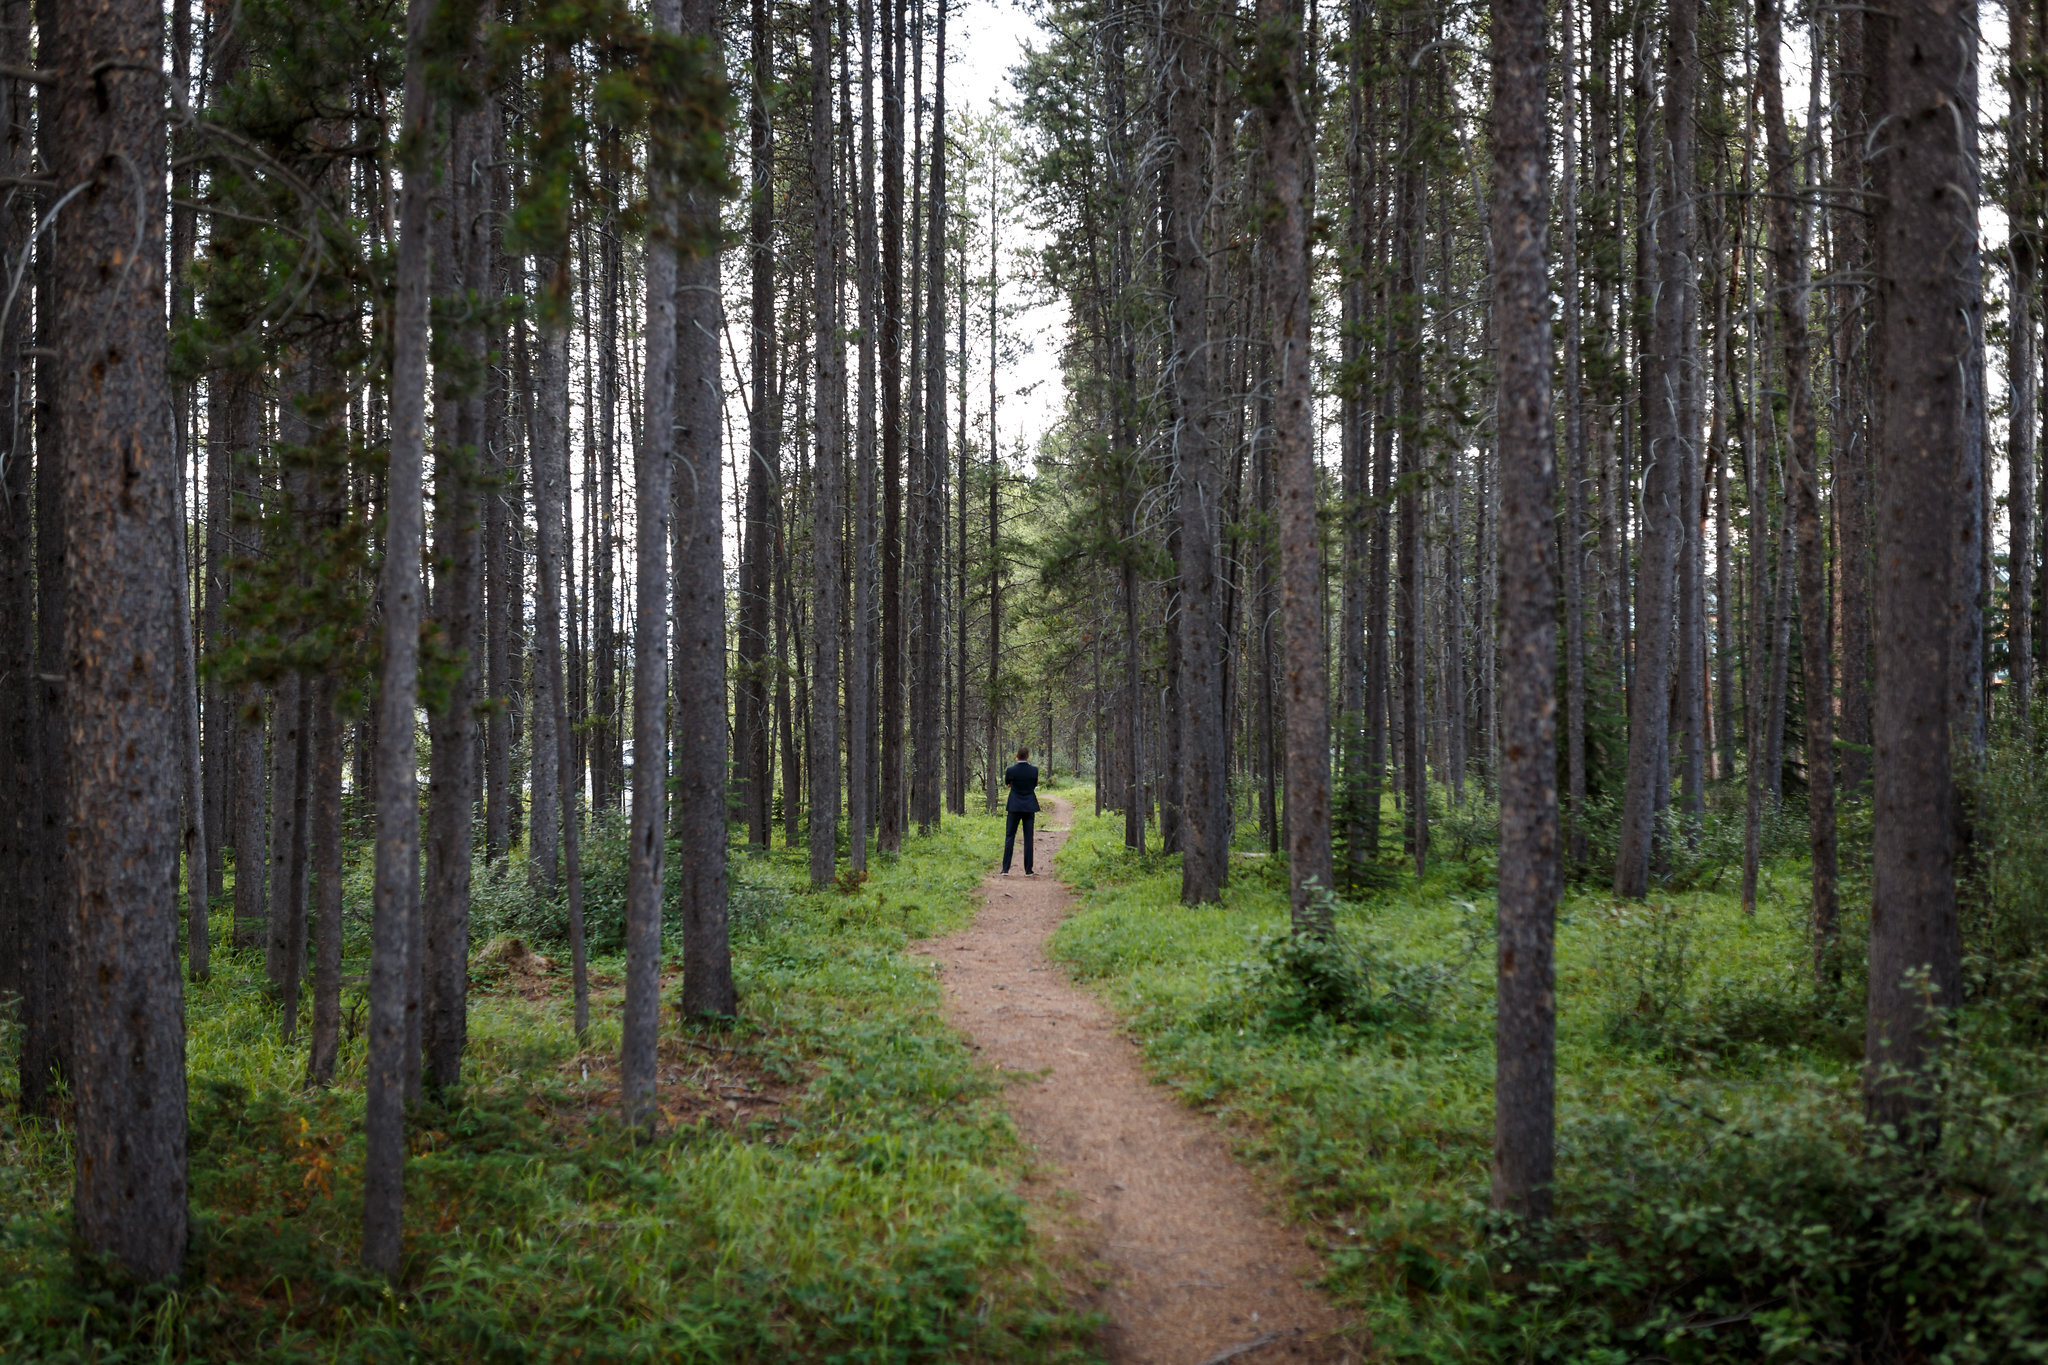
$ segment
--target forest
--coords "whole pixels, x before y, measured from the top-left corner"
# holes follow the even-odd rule
[[[1998,1362],[2048,1359],[2048,620],[2043,231],[2048,228],[2048,3],[1863,5],[1685,0],[0,0],[0,1060],[0,1361],[52,1361]]]

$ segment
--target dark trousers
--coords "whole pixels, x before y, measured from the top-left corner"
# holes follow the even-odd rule
[[[1010,871],[1016,834],[1020,821],[1024,831],[1024,868],[1027,873],[1034,872],[1033,861],[1035,812],[1018,812],[1012,811],[1007,813],[1002,870],[1005,874]]]

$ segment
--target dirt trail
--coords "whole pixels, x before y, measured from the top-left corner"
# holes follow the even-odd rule
[[[1118,1365],[1209,1365],[1213,1362],[1341,1362],[1356,1357],[1335,1335],[1343,1321],[1320,1296],[1302,1285],[1314,1264],[1300,1236],[1278,1221],[1212,1125],[1146,1079],[1138,1052],[1103,1003],[1072,985],[1045,952],[1045,940],[1070,909],[1070,895],[1051,873],[1072,814],[1067,802],[1047,797],[1037,844],[1037,877],[1023,875],[1021,847],[1011,876],[991,873],[979,889],[984,906],[966,931],[916,946],[938,964],[952,1021],[968,1035],[985,1062],[1035,1076],[1011,1089],[1009,1109],[1060,1185],[1078,1194],[1078,1227],[1108,1277],[1094,1304],[1111,1318],[1104,1347]]]

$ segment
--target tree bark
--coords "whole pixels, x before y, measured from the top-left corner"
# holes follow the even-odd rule
[[[1332,933],[1328,679],[1323,626],[1320,539],[1317,527],[1317,480],[1311,434],[1307,163],[1313,144],[1303,105],[1304,38],[1299,0],[1259,0],[1265,84],[1260,93],[1269,202],[1264,206],[1272,304],[1272,338],[1278,387],[1273,415],[1284,654],[1287,834],[1292,922],[1297,933]]]
[[[686,247],[677,264],[675,419],[677,463],[673,471],[675,661],[674,712],[675,779],[672,820],[677,848],[677,900],[683,939],[682,1011],[687,1015],[729,1017],[737,1012],[728,929],[725,579],[723,563],[721,393],[718,340],[724,323],[717,247],[718,205],[712,190],[695,185],[681,201]],[[709,0],[683,0],[682,31],[717,42],[716,10]],[[643,742],[636,727],[636,754]]]
[[[1575,5],[1567,0],[1562,10],[1561,60],[1564,90],[1561,167],[1563,176],[1561,237],[1563,254],[1565,326],[1564,359],[1567,459],[1566,519],[1563,564],[1566,642],[1566,751],[1569,794],[1565,845],[1570,866],[1576,875],[1586,856],[1585,814],[1588,793],[1586,763],[1586,643],[1584,573],[1586,438],[1581,362],[1582,328],[1578,239],[1578,85]],[[1502,448],[1504,486],[1507,455]],[[1503,545],[1502,564],[1511,564]]]
[[[2011,54],[2008,135],[2011,183],[2008,194],[2010,288],[2008,376],[2011,387],[2009,426],[2009,585],[2007,631],[2012,712],[2021,735],[2030,736],[2033,665],[2034,509],[2040,367],[2036,310],[2039,201],[2037,130],[2038,106],[2037,40],[2031,24],[2035,0],[2007,0]]]
[[[312,773],[309,824],[311,872],[316,890],[313,966],[313,1012],[308,1069],[308,1084],[324,1087],[333,1081],[340,1048],[340,1007],[343,936],[342,722],[334,709],[339,686],[332,676],[311,679],[312,697],[309,714]]]
[[[1209,201],[1209,54],[1215,45],[1208,6],[1200,0],[1169,0],[1161,18],[1164,34],[1164,116],[1170,151],[1161,269],[1166,278],[1172,350],[1166,362],[1174,400],[1172,445],[1177,515],[1178,635],[1179,845],[1182,857],[1181,902],[1193,906],[1219,900],[1228,874],[1230,812],[1226,758],[1227,718],[1222,710],[1225,636],[1220,610],[1224,480],[1220,451],[1215,440],[1208,310],[1212,272],[1205,232]]]
[[[0,333],[0,372],[8,385],[0,410],[0,588],[0,672],[14,684],[0,689],[0,997],[24,1001],[42,927],[39,920],[42,884],[36,868],[42,816],[34,703],[37,695],[34,512],[31,477],[34,470],[33,386],[23,351],[33,310],[18,303]],[[0,80],[0,176],[26,176],[33,161],[32,84],[20,79]],[[32,65],[28,0],[8,0],[0,6],[0,63],[19,69]],[[32,251],[37,209],[34,197],[20,193],[0,218],[0,248],[11,262]],[[204,867],[193,872],[203,893]]]
[[[832,106],[832,29],[829,6],[817,2],[811,6],[812,116],[810,167],[814,205],[813,245],[816,382],[813,413],[814,439],[812,543],[813,557],[810,698],[809,876],[812,889],[824,889],[834,882],[840,803],[840,650],[843,610],[840,560],[844,493],[844,440],[841,396],[844,385],[844,343],[840,330],[839,251]]]
[[[1840,611],[1842,789],[1847,800],[1862,800],[1870,794],[1873,654],[1873,517],[1875,396],[1871,381],[1875,337],[1869,333],[1870,289],[1863,281],[1870,262],[1868,202],[1859,194],[1838,194],[1831,219],[1836,273],[1849,281],[1835,291],[1838,412],[1832,455],[1841,598]],[[1844,190],[1861,191],[1868,184],[1865,47],[1866,12],[1853,6],[1835,10],[1836,60],[1830,64],[1838,141],[1834,161]]]
[[[666,623],[669,576],[668,549],[672,508],[671,461],[678,455],[676,396],[682,374],[677,362],[679,232],[681,225],[675,172],[657,155],[649,163],[644,303],[646,310],[642,434],[636,460],[635,608],[633,650],[633,751],[625,928],[627,962],[621,1040],[621,1117],[628,1128],[651,1136],[656,1122],[657,1052],[660,1019],[659,982],[665,849],[664,791],[668,753]],[[655,0],[650,13],[656,33],[676,33],[681,27],[681,0]],[[700,809],[690,813],[701,822],[709,813]]]
[[[1865,15],[1872,114],[1886,125],[1885,144],[1872,156],[1877,195],[1872,201],[1877,307],[1876,387],[1882,399],[1877,448],[1875,791],[1865,1095],[1873,1119],[1902,1124],[1931,1102],[1912,1080],[1931,1060],[1938,1012],[1960,1003],[1961,974],[1952,831],[1957,795],[1950,762],[1960,718],[1951,713],[1950,684],[1957,633],[1950,613],[1956,573],[1955,530],[1977,490],[1963,487],[1971,440],[1965,372],[1980,307],[1974,138],[1963,126],[1976,118],[1976,6],[1958,1]]]
[[[163,318],[164,135],[158,65],[164,15],[151,0],[98,0],[66,7],[44,34],[43,62],[58,78],[49,89],[53,175],[63,186],[94,185],[67,208],[56,269],[57,400],[67,445],[62,491],[66,512],[66,743],[72,780],[64,807],[76,957],[76,1027],[72,1069],[76,1163],[74,1227],[82,1251],[110,1258],[136,1279],[156,1282],[178,1274],[188,1239],[183,1001],[177,961],[178,762],[176,666],[173,446],[165,403],[167,339]]]
[[[1816,422],[1809,365],[1808,304],[1810,282],[1805,235],[1795,227],[1790,139],[1785,120],[1778,56],[1782,27],[1776,0],[1758,0],[1758,78],[1766,120],[1767,177],[1765,202],[1789,400],[1788,491],[1796,543],[1811,865],[1812,950],[1817,964],[1823,962],[1836,934],[1836,847],[1827,584],[1818,492]]]
[[[884,20],[881,240],[881,287],[879,377],[881,396],[882,481],[879,794],[876,826],[878,851],[898,852],[905,822],[904,685],[905,637],[903,571],[903,502],[902,467],[904,441],[902,344],[904,335],[903,250],[904,176],[903,172],[905,0],[883,0]]]
[[[482,388],[488,341],[478,319],[460,322],[455,341],[464,359],[440,379],[435,481],[435,589],[433,611],[445,649],[455,656],[441,705],[430,711],[429,823],[423,924],[424,934],[422,1048],[423,1082],[438,1091],[459,1085],[466,1042],[472,831],[477,792],[475,719],[478,630],[482,613],[478,473],[484,435]],[[490,286],[488,160],[492,153],[481,112],[465,110],[452,119],[446,225],[435,264],[448,294],[487,296]],[[475,60],[474,35],[463,35],[464,60]]]
[[[1647,894],[1664,776],[1668,771],[1669,712],[1667,700],[1672,683],[1672,621],[1677,617],[1678,559],[1684,545],[1684,473],[1692,434],[1685,421],[1684,364],[1688,351],[1690,274],[1693,254],[1695,109],[1698,74],[1698,0],[1671,0],[1665,20],[1666,64],[1659,212],[1654,216],[1656,288],[1643,394],[1648,455],[1642,488],[1643,520],[1634,617],[1639,629],[1630,684],[1628,765],[1614,883],[1615,895],[1634,899]]]
[[[916,490],[922,527],[919,539],[916,698],[912,707],[913,757],[911,808],[921,831],[930,832],[940,820],[942,687],[945,664],[942,631],[942,588],[945,526],[944,467],[948,446],[945,405],[946,314],[945,279],[946,214],[947,204],[945,94],[945,4],[939,4],[936,13],[929,184],[925,210],[929,214],[923,246],[928,258],[925,270],[923,444]]]
[[[1501,491],[1501,635],[1502,674],[1495,1121],[1492,1204],[1527,1218],[1544,1219],[1550,1212],[1554,1154],[1555,1009],[1552,948],[1561,869],[1556,774],[1554,457],[1551,400],[1551,340],[1546,243],[1549,209],[1546,149],[1546,10],[1542,0],[1492,0],[1493,186],[1491,229]]]
[[[739,749],[737,772],[741,781],[750,846],[764,851],[769,847],[773,785],[769,678],[772,578],[775,544],[773,503],[780,478],[778,415],[775,368],[774,191],[773,128],[769,108],[773,55],[768,0],[753,0],[750,72],[750,194],[748,235],[751,266],[749,461],[738,611],[738,683],[735,720]]]
[[[367,1090],[363,1263],[370,1272],[395,1280],[402,1263],[405,1074],[418,895],[419,844],[415,728],[421,595],[422,488],[429,319],[429,208],[432,192],[433,108],[426,68],[436,0],[415,0],[408,10],[402,144],[408,161],[399,202],[389,464],[385,494],[385,556],[381,588],[384,646],[378,705],[377,822]]]
[[[853,609],[849,646],[847,698],[848,730],[848,822],[850,869],[857,877],[867,870],[867,840],[873,823],[874,784],[870,758],[874,748],[875,720],[873,699],[875,622],[875,433],[876,331],[878,320],[875,200],[874,94],[874,0],[859,0],[861,114],[858,126],[860,191],[856,213],[859,340],[854,529]],[[848,137],[854,136],[849,115]]]

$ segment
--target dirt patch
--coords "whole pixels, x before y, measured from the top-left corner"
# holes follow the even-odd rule
[[[1092,1305],[1109,1316],[1104,1348],[1119,1365],[1204,1365],[1225,1360],[1323,1362],[1355,1361],[1342,1317],[1303,1281],[1318,1269],[1300,1234],[1275,1217],[1248,1172],[1234,1161],[1216,1127],[1147,1079],[1138,1053],[1106,1005],[1071,984],[1045,953],[1045,940],[1071,907],[1069,893],[1051,874],[1072,811],[1066,802],[1047,798],[1046,828],[1038,833],[1038,876],[990,874],[979,889],[983,907],[968,930],[913,947],[938,965],[950,1016],[987,1063],[1021,1075],[1008,1096],[1011,1113],[1066,1198],[1034,1179],[1024,1192],[1054,1214],[1050,1221],[1081,1241],[1100,1271]]]
[[[772,1075],[761,1059],[742,1051],[665,1033],[658,1044],[656,1102],[661,1130],[706,1126],[744,1133],[755,1140],[774,1140],[786,1107],[794,1102],[802,1088]],[[616,1052],[583,1051],[566,1058],[555,1068],[562,1087],[549,1098],[535,1097],[528,1105],[558,1131],[580,1130],[599,1118],[616,1119],[619,1112],[619,1058]]]

